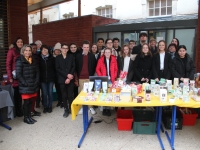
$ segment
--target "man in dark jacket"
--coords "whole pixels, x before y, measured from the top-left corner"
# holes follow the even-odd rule
[[[147,33],[143,32],[141,32],[139,36],[140,41],[138,42],[140,42],[139,45],[135,46],[132,51],[132,54],[135,60],[136,55],[140,53],[141,49],[143,44],[146,43],[147,39]]]
[[[121,46],[120,48],[119,43],[120,42],[118,38],[113,38],[112,42],[113,40],[113,48],[117,51],[118,55],[121,50]]]
[[[79,93],[80,93],[83,87],[84,82],[89,82],[89,76],[93,76],[95,72],[96,66],[96,60],[95,55],[89,52],[90,47],[90,43],[87,41],[83,41],[82,47],[83,51],[82,52],[77,54],[75,59],[76,65],[76,71],[78,76],[79,82],[78,94]],[[79,112],[80,115],[82,110],[82,108]]]
[[[158,52],[157,49],[156,45],[156,41],[153,37],[152,40],[151,38],[149,44],[150,42],[150,50],[152,54],[153,55]]]

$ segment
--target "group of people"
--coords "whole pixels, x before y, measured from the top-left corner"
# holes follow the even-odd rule
[[[132,81],[140,83],[148,82],[152,79],[155,79],[157,83],[162,78],[168,79],[179,78],[180,82],[185,78],[194,79],[195,68],[194,63],[191,58],[187,53],[187,48],[183,45],[179,45],[178,39],[174,38],[168,48],[164,40],[159,41],[157,45],[155,39],[151,39],[149,43],[147,43],[147,34],[143,32],[139,34],[139,45],[136,46],[136,41],[131,40],[120,48],[118,38],[113,39],[109,38],[105,40],[105,44],[103,38],[98,38],[97,43],[90,45],[89,41],[83,41],[82,45],[79,49],[77,43],[72,43],[69,45],[65,43],[56,43],[53,52],[49,49],[47,45],[43,45],[39,40],[29,45],[24,44],[22,38],[17,38],[14,43],[14,47],[9,50],[7,55],[6,66],[9,81],[12,85],[14,89],[14,92],[16,115],[20,117],[24,115],[24,123],[32,124],[37,121],[31,117],[35,115],[39,117],[40,113],[34,110],[35,104],[36,101],[36,107],[40,107],[40,94],[42,96],[43,113],[52,113],[53,89],[54,83],[58,97],[58,106],[64,107],[64,112],[63,117],[67,117],[71,112],[71,103],[82,90],[84,82],[89,82],[89,76],[108,76],[108,82],[112,83],[119,78],[121,71],[127,72],[127,76],[123,80],[128,83],[132,82]],[[103,115],[110,116],[111,114],[110,108],[104,106]],[[89,109],[92,114],[96,113],[93,107]],[[22,100],[24,101],[23,108],[22,107]],[[82,109],[78,112],[82,114]],[[39,92],[41,88],[42,93]]]

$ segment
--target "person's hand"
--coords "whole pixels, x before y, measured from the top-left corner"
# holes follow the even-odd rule
[[[9,82],[12,83],[13,81],[13,79],[10,79]]]
[[[68,80],[67,78],[65,81],[65,84],[69,84],[70,82],[69,78]]]
[[[185,80],[183,79],[185,78],[180,78],[181,81]]]
[[[145,78],[142,78],[141,81],[145,81]]]
[[[148,77],[147,79],[146,77],[145,79],[148,84],[149,80]]]
[[[69,74],[68,73],[67,77],[70,81],[71,80],[73,79],[73,75]]]
[[[157,82],[159,82],[159,79],[157,78],[154,80]]]

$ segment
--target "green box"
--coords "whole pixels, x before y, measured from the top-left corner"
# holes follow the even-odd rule
[[[133,125],[133,133],[136,134],[156,134],[156,122],[134,122]]]

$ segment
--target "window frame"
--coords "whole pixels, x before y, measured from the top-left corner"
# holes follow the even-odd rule
[[[96,14],[99,16],[110,18],[113,18],[113,10],[112,5],[106,5],[103,7],[101,6],[96,8]],[[107,8],[108,10],[109,13],[107,13]]]

